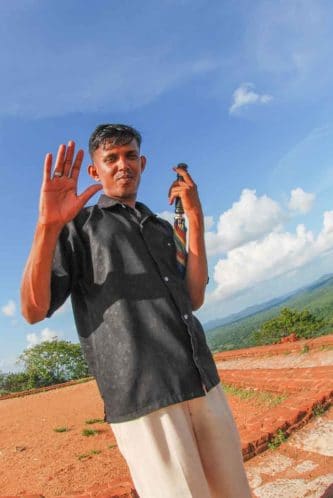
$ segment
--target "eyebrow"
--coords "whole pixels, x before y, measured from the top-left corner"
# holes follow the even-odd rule
[[[119,155],[117,151],[110,150],[104,157],[103,155],[103,160],[106,160],[113,156]],[[134,148],[135,149],[130,149],[125,152],[127,154],[125,155],[133,154],[140,155],[139,151]]]

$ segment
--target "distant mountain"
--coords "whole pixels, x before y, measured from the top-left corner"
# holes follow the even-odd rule
[[[232,323],[255,314],[283,303],[284,302],[289,299],[289,297],[295,293],[295,292],[276,298],[256,305],[250,306],[241,311],[227,316],[223,318],[210,321],[203,324],[204,329],[206,333],[215,328]]]
[[[237,347],[247,347],[251,345],[249,339],[251,334],[261,326],[266,321],[277,315],[282,307],[288,307],[298,309],[302,309],[306,308],[320,317],[331,319],[333,325],[333,274],[328,274],[323,276],[314,282],[295,291],[263,303],[249,307],[238,313],[233,314],[218,320],[211,321],[204,324],[207,339],[210,346],[213,350],[222,349],[234,349]]]

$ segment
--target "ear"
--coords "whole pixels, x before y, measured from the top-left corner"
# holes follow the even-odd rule
[[[146,165],[147,160],[145,156],[141,156],[140,158],[141,162],[141,174],[144,170]]]
[[[96,181],[100,181],[100,180],[96,166],[94,164],[90,164],[88,167],[88,173],[90,177],[91,177]]]

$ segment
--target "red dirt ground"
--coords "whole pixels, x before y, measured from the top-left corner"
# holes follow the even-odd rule
[[[86,419],[103,419],[103,406],[94,380],[84,383],[22,397],[0,400],[0,491],[2,496],[42,495],[47,498],[74,494],[79,498],[95,496],[101,498],[128,496],[131,488],[130,478],[124,461],[118,450],[110,426],[105,423],[86,424]],[[297,368],[298,376],[291,375],[285,364],[283,369],[262,369],[242,370],[220,370],[221,377],[227,383],[280,393],[289,393],[288,398],[274,409],[254,400],[241,400],[236,396],[227,395],[241,434],[244,455],[248,458],[263,450],[269,436],[280,427],[292,416],[286,427],[290,427],[310,412],[316,396],[328,402],[333,391],[331,372],[331,367]],[[317,341],[307,353],[307,359],[318,352],[318,348],[333,343],[333,335],[322,344]],[[234,352],[216,356],[217,363],[242,356],[244,352]],[[82,430],[92,428],[98,430],[97,434],[89,437],[82,435]],[[261,349],[261,356],[272,354],[271,348]],[[67,432],[55,432],[54,428],[67,427]],[[294,343],[280,345],[285,348],[296,347]],[[237,380],[233,377],[237,371]],[[253,350],[254,356],[259,355]],[[245,354],[249,356],[250,350]]]

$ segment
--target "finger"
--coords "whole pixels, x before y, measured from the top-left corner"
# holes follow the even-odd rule
[[[191,187],[183,182],[184,183],[180,183],[171,187],[168,194],[170,197],[170,195],[181,196],[186,192],[190,191]]]
[[[71,170],[75,147],[75,142],[71,140],[68,143],[68,144],[64,160],[64,165],[63,174],[67,176],[69,176]]]
[[[61,144],[58,149],[53,176],[61,176],[63,175],[64,163],[64,159],[66,150],[66,146],[63,144]]]
[[[79,174],[83,159],[84,155],[84,152],[81,148],[77,153],[72,167],[69,173],[69,176],[73,178],[75,180],[77,180]]]
[[[168,199],[169,200],[169,204],[172,205],[174,202],[177,196],[173,195],[170,195]]]
[[[168,195],[170,195],[170,193],[173,189],[178,188],[188,188],[187,184],[185,184],[185,182],[179,180],[175,180],[171,185],[168,192]]]
[[[45,157],[44,163],[43,176],[43,184],[45,185],[51,178],[52,160],[52,155],[51,153],[47,153]]]
[[[92,185],[86,189],[83,193],[78,196],[79,198],[82,202],[82,206],[96,193],[100,190],[102,189],[102,185]]]
[[[189,185],[193,185],[195,184],[192,178],[188,172],[184,169],[180,167],[174,167],[173,169],[176,173],[182,177],[184,182]]]

